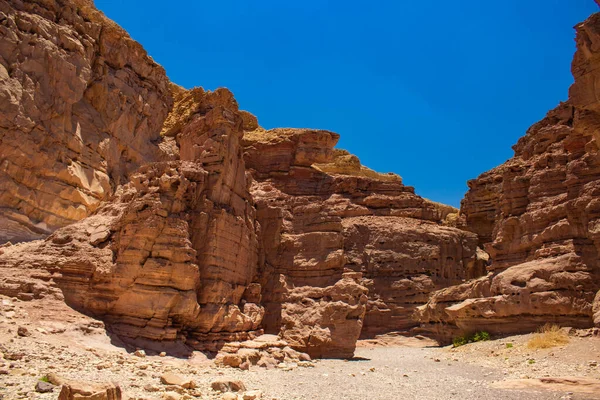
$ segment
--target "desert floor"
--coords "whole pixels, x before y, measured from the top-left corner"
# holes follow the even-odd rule
[[[600,338],[583,331],[573,331],[568,344],[548,349],[530,350],[526,344],[532,335],[522,335],[469,344],[458,348],[446,347],[429,347],[430,341],[396,336],[387,336],[374,341],[360,341],[353,360],[314,360],[307,368],[292,364],[270,370],[254,367],[249,371],[218,367],[201,353],[196,353],[189,359],[169,355],[162,357],[150,353],[144,357],[139,357],[112,343],[101,323],[74,311],[58,301],[22,301],[0,296],[0,399],[57,399],[59,388],[50,393],[36,393],[35,387],[40,378],[50,373],[85,382],[119,382],[126,399],[221,399],[224,395],[211,389],[211,382],[218,380],[241,380],[248,390],[259,389],[263,399],[512,399],[600,399]],[[194,381],[197,387],[190,390],[161,384],[160,376],[169,371]],[[18,327],[26,328],[26,337],[18,334]]]

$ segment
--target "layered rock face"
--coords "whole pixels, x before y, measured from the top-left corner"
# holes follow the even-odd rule
[[[165,73],[127,33],[94,8],[91,0],[8,1],[2,0],[0,6],[0,139],[0,243],[30,240],[43,237],[57,229],[86,217],[114,192],[116,185],[127,183],[129,174],[143,164],[160,159],[161,155],[158,145],[163,122],[173,103]]]
[[[359,284],[362,277],[361,273],[348,272],[343,274],[342,278],[333,285],[324,288],[307,286],[302,287],[288,288],[287,295],[282,305],[281,320],[281,336],[293,347],[303,349],[312,357],[322,358],[327,357],[350,358],[354,355],[356,341],[360,336],[366,309],[368,290]]]
[[[228,90],[205,93],[201,88],[178,94],[178,103],[193,95],[198,100],[176,135],[182,160],[152,163],[140,167],[127,185],[120,186],[110,202],[105,202],[91,216],[57,231],[45,240],[5,247],[0,258],[3,275],[0,279],[2,291],[12,290],[18,296],[40,297],[46,293],[32,287],[30,279],[42,278],[61,290],[68,305],[105,320],[112,332],[127,338],[141,338],[164,341],[182,339],[194,348],[215,351],[227,341],[247,339],[257,332],[265,311],[260,305],[260,287],[256,281],[258,249],[254,210],[250,199],[240,145],[242,120],[237,113],[237,104]],[[35,271],[29,277],[21,273],[10,274],[17,269]]]
[[[466,228],[476,233],[493,260],[488,277],[436,293],[420,315],[424,323],[440,322],[464,331],[482,329],[492,332],[509,332],[530,331],[547,322],[555,322],[571,326],[588,327],[592,325],[593,302],[600,285],[600,154],[598,149],[600,126],[600,107],[598,85],[600,77],[600,14],[595,14],[577,27],[577,50],[571,67],[575,82],[569,90],[569,100],[550,112],[543,120],[533,125],[514,147],[515,156],[502,165],[469,182],[470,189],[462,203],[461,212],[466,216]]]
[[[370,291],[362,333],[365,338],[380,333],[410,329],[417,323],[410,317],[416,307],[425,303],[430,292],[485,273],[485,259],[478,257],[476,235],[447,225],[451,214],[457,210],[428,201],[414,194],[413,188],[405,186],[397,175],[376,173],[361,165],[357,157],[333,148],[339,136],[331,132],[305,129],[275,129],[266,131],[246,115],[244,143],[246,164],[255,179],[251,191],[256,203],[258,220],[261,226],[260,266],[264,290],[263,301],[266,308],[265,329],[270,332],[285,331],[287,304],[294,303],[294,291],[300,288],[326,288],[336,284],[347,270],[363,273],[362,285]],[[348,314],[352,320],[355,314],[352,310]]]
[[[550,320],[579,327],[600,324],[600,201],[599,112],[600,17],[596,15],[577,27],[578,50],[572,67],[575,80],[568,100],[531,128],[515,147],[515,158],[472,181],[459,216],[458,210],[421,198],[396,175],[376,173],[362,165],[356,156],[335,147],[340,135],[324,130],[283,128],[264,130],[253,115],[240,110],[232,94],[224,88],[211,93],[199,88],[188,91],[168,82],[163,69],[150,59],[142,48],[85,0],[28,2],[0,0],[0,106],[0,293],[28,300],[50,296],[63,298],[70,306],[104,320],[111,331],[121,337],[165,341],[181,340],[197,349],[217,351],[226,344],[240,364],[260,362],[242,357],[263,331],[280,335],[266,358],[290,358],[300,350],[314,357],[352,357],[357,339],[393,331],[432,332],[448,337],[455,332],[482,329],[495,333],[531,330]]]

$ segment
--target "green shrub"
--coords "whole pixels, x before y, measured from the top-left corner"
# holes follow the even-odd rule
[[[45,382],[49,383],[49,378],[46,376],[42,376],[44,377],[39,378],[39,380]]]
[[[513,348],[513,344],[511,343],[506,343],[506,348]]]
[[[486,341],[490,339],[490,334],[484,331],[480,331],[470,335],[455,337],[453,340],[453,347],[458,347],[469,343],[482,341]]]
[[[469,343],[468,338],[463,336],[459,336],[461,337],[455,337],[453,340],[453,347],[457,347],[468,344]]]

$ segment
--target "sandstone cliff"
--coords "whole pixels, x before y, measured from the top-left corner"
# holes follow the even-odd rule
[[[237,104],[228,90],[218,90],[212,94],[196,89],[188,94],[198,99],[198,107],[191,111],[191,117],[183,123],[176,140],[180,148],[181,160],[146,164],[132,174],[131,182],[118,188],[115,195],[105,202],[89,217],[58,230],[45,240],[5,247],[0,262],[5,269],[0,281],[0,288],[22,298],[43,296],[45,288],[37,292],[31,285],[32,279],[45,276],[50,288],[59,287],[68,305],[106,321],[111,331],[122,337],[172,341],[180,339],[195,348],[215,351],[227,341],[246,339],[258,331],[264,312],[260,304],[260,288],[256,282],[258,249],[254,208],[251,203],[240,144],[242,119],[237,114]],[[23,275],[22,270],[33,272],[33,276]]]
[[[466,218],[466,228],[476,233],[492,259],[488,277],[443,290],[435,294],[420,316],[425,328],[449,332],[447,328],[465,331],[483,329],[493,332],[509,332],[530,331],[548,322],[580,327],[591,327],[593,302],[600,285],[600,154],[598,150],[600,126],[600,108],[598,83],[600,79],[600,14],[596,14],[577,26],[577,50],[571,67],[575,81],[569,91],[569,99],[550,112],[543,120],[533,125],[514,147],[515,156],[502,165],[469,182],[469,190],[462,203],[461,212]]]
[[[263,301],[266,308],[264,327],[269,332],[278,332],[284,325],[282,307],[291,295],[289,287],[326,287],[341,279],[345,270],[363,273],[362,284],[370,291],[362,331],[363,338],[380,333],[406,330],[416,326],[412,314],[416,307],[425,303],[432,291],[485,274],[485,261],[477,251],[477,235],[447,225],[449,214],[458,210],[431,202],[415,195],[413,188],[403,185],[401,178],[393,174],[379,174],[361,165],[357,157],[333,148],[340,136],[328,131],[304,129],[262,129],[254,119],[246,116],[244,143],[246,164],[255,179],[251,191],[257,207],[257,218],[261,226],[260,268],[264,290]]]
[[[569,100],[552,111],[517,143],[513,159],[473,180],[459,211],[420,197],[395,174],[380,174],[362,165],[356,155],[334,148],[340,136],[326,130],[281,128],[264,130],[252,114],[239,110],[232,93],[223,88],[210,93],[200,88],[186,90],[168,82],[163,69],[152,61],[142,48],[85,0],[0,1],[0,26],[3,34],[0,57],[0,293],[28,300],[51,296],[65,300],[72,307],[104,320],[109,331],[123,338],[163,342],[181,341],[201,351],[236,350],[228,359],[245,362],[238,352],[255,342],[231,343],[253,339],[264,331],[278,335],[277,347],[289,346],[315,357],[352,357],[357,339],[394,331],[423,331],[447,337],[457,331],[484,329],[493,332],[531,330],[548,320],[580,327],[600,323],[600,158],[598,154],[600,111],[596,82],[600,77],[600,17],[596,15],[577,27],[578,50],[573,63],[574,82]]]
[[[150,58],[138,43],[129,38],[127,33],[94,8],[91,0],[8,1],[1,0],[0,8],[0,139],[0,242],[29,240],[44,237],[55,230],[86,217],[114,192],[116,185],[127,183],[129,174],[143,164],[160,158],[159,146],[162,124],[173,103],[165,71]]]

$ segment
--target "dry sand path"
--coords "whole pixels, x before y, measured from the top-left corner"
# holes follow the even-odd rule
[[[483,367],[453,360],[446,350],[438,348],[376,347],[374,348],[357,348],[355,361],[325,360],[318,361],[315,368],[303,368],[292,371],[270,370],[255,370],[248,372],[240,372],[232,370],[224,370],[225,376],[243,380],[248,387],[259,388],[263,391],[265,399],[312,399],[316,400],[365,399],[436,399],[484,400],[517,399],[585,399],[590,397],[573,395],[566,392],[555,392],[543,390],[510,390],[491,388],[490,384],[504,379],[502,369]]]

